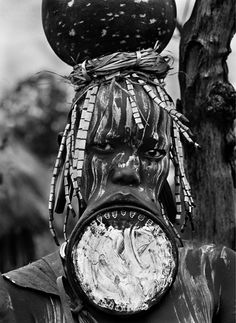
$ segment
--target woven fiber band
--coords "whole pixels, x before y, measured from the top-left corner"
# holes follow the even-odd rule
[[[99,57],[99,58],[84,61],[83,63],[75,66],[73,71],[68,78],[74,85],[80,87],[85,85],[93,80],[98,80],[102,81],[113,78],[115,76],[124,75],[133,71],[139,71],[144,73],[153,74],[153,78],[164,78],[170,69],[168,62],[170,58],[166,56],[164,57],[160,55],[153,49],[148,49],[135,52],[117,52],[113,54]]]

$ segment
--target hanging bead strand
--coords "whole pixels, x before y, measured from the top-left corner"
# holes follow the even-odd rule
[[[129,97],[131,107],[133,116],[136,124],[139,129],[143,129],[144,128],[139,110],[136,102],[136,98],[133,86],[131,82],[127,79],[126,78],[126,83],[129,94],[130,94]]]
[[[81,165],[83,162],[83,156],[84,156],[83,152],[85,148],[86,142],[87,133],[83,129],[85,121],[84,122],[85,116],[89,102],[91,92],[90,88],[86,94],[86,95],[82,109],[80,121],[75,141],[75,148],[73,158],[73,176],[72,181],[73,179],[73,185],[76,192],[78,191],[78,184],[77,179],[79,176],[78,170],[77,168],[78,162],[79,160]],[[81,151],[82,147],[84,149]]]
[[[66,139],[70,128],[70,124],[67,124],[64,131],[59,149],[54,168],[50,187],[49,202],[48,208],[49,210],[49,228],[55,241],[57,245],[60,245],[57,236],[53,223],[54,219],[55,193],[57,179],[62,165],[62,155],[65,148]]]
[[[67,153],[66,157],[64,175],[64,182],[65,196],[67,208],[67,211],[64,219],[63,232],[65,241],[67,241],[67,223],[70,213],[74,216],[75,216],[75,212],[71,203],[72,202],[70,189],[73,190],[73,187],[70,187],[68,177],[69,179],[71,157],[72,145],[72,136],[70,135],[68,135],[66,142]]]
[[[174,182],[175,180],[175,192],[176,210],[176,216],[175,220],[177,224],[179,224],[181,220],[182,216],[182,212],[181,193],[181,183],[179,166],[178,159],[175,147],[174,145],[171,149],[170,155],[175,169]]]
[[[183,136],[185,137],[187,141],[195,145],[195,147],[199,147],[199,145],[192,140],[190,136],[191,132],[189,128],[180,121],[182,120],[186,120],[186,119],[182,114],[177,111],[176,110],[174,104],[170,100],[168,96],[164,96],[165,92],[161,90],[159,90],[163,88],[159,86],[158,93],[161,97],[162,94],[163,100],[161,100],[158,96],[153,90],[144,80],[138,79],[139,84],[141,84],[150,97],[157,105],[165,110],[175,122]]]
[[[179,169],[181,181],[184,197],[184,203],[186,212],[188,215],[191,222],[192,228],[193,226],[192,217],[191,215],[193,210],[194,204],[191,194],[190,186],[187,180],[184,169],[183,155],[183,151],[182,144],[180,140],[180,137],[178,128],[177,128],[175,123],[173,123],[173,133],[175,145],[176,153],[178,160]]]
[[[180,243],[181,248],[183,245],[182,239],[181,238],[178,232],[174,226],[168,218],[168,216],[166,215],[164,207],[162,203],[160,203],[161,209],[161,213],[164,220],[168,227],[169,225],[172,229],[177,239]]]
[[[76,186],[76,190],[79,196],[82,175],[82,171],[85,152],[86,143],[88,131],[90,123],[93,113],[95,105],[96,97],[96,95],[98,91],[98,86],[94,86],[92,89],[88,90],[82,112],[79,127],[76,138],[75,155],[73,159],[75,162],[73,166],[73,167],[76,172],[75,178]]]
[[[71,117],[71,134],[72,142],[71,147],[72,145],[72,152],[71,150],[72,156],[74,155],[75,147],[75,128],[76,118],[77,110],[78,106],[77,108],[77,103],[74,103],[72,110]]]

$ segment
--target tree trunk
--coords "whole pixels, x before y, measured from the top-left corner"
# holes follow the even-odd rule
[[[197,151],[190,147],[185,147],[186,168],[196,206],[194,221],[195,229],[194,237],[201,241],[213,242],[234,248],[235,226],[235,203],[234,199],[235,169],[233,165],[235,161],[235,135],[233,131],[233,120],[235,116],[235,91],[228,81],[228,72],[226,60],[230,52],[230,42],[235,32],[235,0],[196,0],[192,14],[189,20],[183,27],[180,46],[180,68],[179,75],[182,107],[183,112],[190,121],[190,128],[196,136],[196,141],[201,145],[201,150]]]

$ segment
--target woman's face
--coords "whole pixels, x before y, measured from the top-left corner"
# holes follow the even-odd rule
[[[158,197],[163,181],[166,179],[169,169],[170,127],[170,120],[167,113],[153,104],[146,93],[140,88],[136,88],[136,99],[140,114],[141,114],[144,128],[139,130],[135,123],[132,113],[131,107],[126,93],[116,86],[111,95],[109,86],[104,86],[99,91],[94,112],[88,133],[82,181],[82,195],[87,205],[93,204],[97,205],[101,205],[107,202],[118,203],[137,203],[155,211],[158,209]]]

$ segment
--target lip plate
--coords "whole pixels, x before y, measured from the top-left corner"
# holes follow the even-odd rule
[[[178,268],[178,249],[175,242],[175,238],[172,231],[166,224],[163,219],[159,216],[157,216],[150,211],[143,208],[139,206],[135,206],[132,204],[119,204],[110,206],[108,205],[112,203],[104,203],[99,206],[103,206],[103,208],[97,208],[96,211],[89,215],[81,221],[78,222],[75,228],[72,233],[71,237],[68,244],[66,248],[65,266],[66,268],[67,278],[75,294],[82,298],[84,300],[88,307],[95,308],[104,313],[113,315],[117,316],[127,317],[140,314],[147,311],[157,304],[170,289],[174,282],[177,274]],[[86,294],[76,277],[76,274],[72,258],[72,253],[73,247],[77,242],[83,233],[83,229],[94,219],[96,219],[99,213],[104,213],[109,211],[127,208],[138,211],[147,215],[155,222],[160,225],[163,230],[169,239],[172,246],[173,256],[175,260],[175,268],[173,272],[173,278],[170,284],[163,293],[163,294],[156,299],[147,310],[141,310],[133,312],[119,312],[108,308],[104,308],[98,305],[91,300]],[[138,203],[139,205],[142,203]]]

